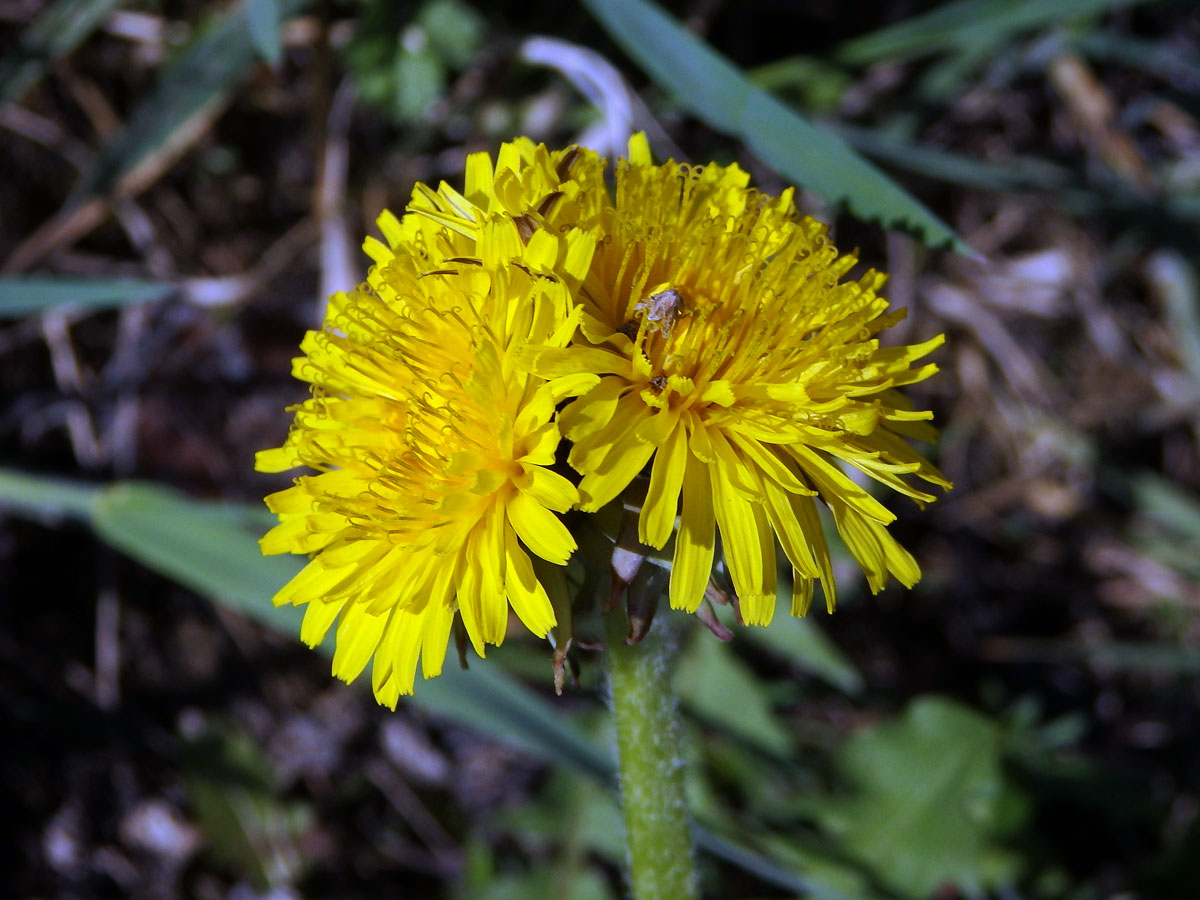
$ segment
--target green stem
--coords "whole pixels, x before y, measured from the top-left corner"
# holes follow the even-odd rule
[[[671,688],[671,667],[676,643],[661,616],[643,642],[630,646],[625,643],[626,623],[623,615],[609,614],[608,618],[607,650],[617,742],[620,779],[632,900],[695,900],[699,896],[695,869],[693,844],[684,791],[684,778],[676,700]]]

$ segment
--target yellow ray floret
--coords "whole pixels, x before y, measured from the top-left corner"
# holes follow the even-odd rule
[[[522,235],[512,217],[481,218],[470,246],[475,262],[430,271],[427,255],[388,251],[360,289],[333,297],[324,328],[306,336],[293,372],[313,385],[313,397],[296,409],[296,420],[282,448],[260,452],[257,467],[268,472],[303,466],[319,470],[266,500],[281,522],[262,539],[264,553],[308,553],[311,562],[275,598],[276,603],[308,604],[301,638],[315,646],[337,622],[334,673],[349,682],[372,660],[372,683],[379,701],[394,707],[400,694],[411,693],[418,659],[427,678],[439,674],[456,614],[478,654],[504,639],[509,607],[532,632],[543,637],[556,621],[550,602],[535,574],[529,554],[564,565],[576,545],[557,515],[579,502],[575,485],[551,469],[560,437],[554,418],[557,404],[592,387],[599,377],[585,373],[547,380],[513,364],[516,349],[530,342],[562,348],[576,330],[578,317],[563,272],[565,259],[586,271],[592,247],[586,236]]]

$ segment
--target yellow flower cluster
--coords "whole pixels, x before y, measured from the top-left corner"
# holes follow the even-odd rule
[[[301,638],[315,646],[338,621],[334,674],[351,681],[371,662],[375,696],[390,707],[412,690],[418,659],[427,678],[440,673],[455,616],[479,654],[504,638],[510,607],[531,632],[545,637],[556,617],[536,569],[568,562],[576,542],[557,514],[575,508],[592,513],[615,499],[649,466],[638,526],[641,543],[660,550],[674,537],[670,603],[693,612],[704,598],[716,556],[717,532],[745,623],[766,625],[775,610],[777,542],[794,570],[793,615],[807,612],[817,580],[831,609],[835,598],[832,568],[816,501],[822,501],[874,592],[892,575],[909,587],[920,577],[917,565],[885,528],[895,516],[846,473],[853,469],[922,503],[934,499],[905,476],[948,488],[940,473],[903,439],[933,439],[928,412],[916,412],[896,389],[932,375],[933,364],[913,365],[941,343],[941,337],[914,346],[882,347],[875,335],[900,318],[877,293],[884,276],[874,272],[843,282],[856,259],[838,255],[819,223],[796,214],[790,189],[777,199],[757,193],[738,166],[654,164],[640,134],[617,166],[615,197],[604,182],[605,161],[579,147],[552,152],[523,138],[467,160],[464,190],[417,185],[405,217],[380,216],[381,241],[369,237],[364,247],[375,263],[360,289],[333,297],[323,329],[307,334],[293,374],[314,386],[282,447],[258,454],[259,470],[317,469],[266,500],[281,522],[262,539],[264,553],[308,553],[312,561],[274,600],[308,605]],[[555,466],[556,451],[565,439],[569,467]]]

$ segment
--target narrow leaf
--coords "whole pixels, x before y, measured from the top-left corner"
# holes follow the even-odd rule
[[[109,15],[118,4],[116,0],[60,0],[46,7],[24,33],[16,47],[0,61],[0,106],[11,101],[19,101],[26,90],[43,76],[49,64],[73,52]]]
[[[244,611],[258,603],[271,610],[270,596],[299,570],[304,561],[293,557],[262,557],[256,540],[272,524],[268,512],[237,504],[196,501],[169,489],[147,483],[125,482],[105,487],[94,506],[92,522],[98,534],[116,548],[199,593]]]
[[[1142,0],[1060,0],[1052,4],[1041,0],[958,0],[843,44],[833,55],[847,64],[864,65],[885,60],[896,62],[940,52],[975,54],[1003,44],[1017,33],[1051,25],[1057,26],[1067,19],[1097,15],[1146,1]]]
[[[195,139],[194,128],[216,109],[221,108],[240,79],[256,61],[250,9],[240,8],[225,15],[161,70],[157,86],[133,113],[130,119],[101,150],[94,165],[74,188],[69,203],[79,203],[91,196],[107,194],[124,178],[155,157],[168,157]],[[285,18],[303,6],[305,0],[283,0],[279,14]]]
[[[78,307],[92,309],[100,309],[161,300],[171,295],[176,289],[173,284],[121,278],[97,278],[62,276],[0,276],[0,318],[14,318],[42,313],[62,307]]]
[[[927,208],[833,134],[815,126],[772,95],[757,87],[742,71],[647,0],[584,0],[584,5],[634,61],[681,105],[714,129],[737,136],[779,173],[831,201],[842,202],[858,217],[879,221],[884,227],[910,229],[932,246],[948,245],[963,253],[972,253],[971,248]]]
[[[282,57],[282,41],[281,36],[282,14],[278,0],[248,0],[247,15],[250,39],[255,50],[261,58],[272,65],[277,65]]]
[[[86,519],[99,492],[100,488],[66,480],[33,475],[16,470],[0,469],[0,509],[43,521],[67,518]]]

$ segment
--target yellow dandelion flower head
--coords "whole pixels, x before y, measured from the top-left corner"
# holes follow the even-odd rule
[[[474,257],[480,227],[494,217],[505,217],[515,224],[522,239],[528,241],[538,229],[558,235],[573,230],[595,232],[607,198],[603,177],[605,162],[595,152],[577,147],[553,151],[524,137],[502,145],[494,162],[486,151],[470,154],[467,158],[464,189],[461,193],[443,182],[436,191],[424,184],[416,184],[408,209],[410,214],[398,220],[386,213],[379,222],[389,246],[368,239],[367,252],[378,260],[387,258],[395,248],[419,248],[419,253],[430,261]],[[570,264],[559,267],[570,281],[578,266]],[[570,244],[590,252],[590,244]]]
[[[543,231],[526,242],[511,217],[480,221],[472,245],[473,263],[430,270],[423,251],[372,245],[377,261],[364,286],[332,297],[323,329],[307,334],[293,374],[313,385],[313,397],[296,408],[295,422],[283,446],[258,454],[258,469],[272,472],[303,466],[319,470],[266,500],[281,522],[262,539],[264,553],[308,553],[313,559],[275,598],[276,603],[307,604],[301,638],[315,646],[337,620],[334,674],[349,682],[374,658],[371,681],[379,701],[394,707],[400,694],[411,693],[418,659],[427,678],[439,674],[456,614],[479,655],[504,638],[509,606],[532,632],[543,637],[556,622],[552,606],[528,555],[564,565],[576,543],[557,516],[578,502],[575,485],[551,469],[560,438],[553,416],[561,400],[590,388],[598,378],[586,373],[547,380],[514,365],[514,350],[529,341],[562,348],[578,327],[563,265],[576,265],[575,278],[583,277],[592,247],[579,233],[565,238]],[[381,223],[385,233],[399,221],[386,213]]]
[[[695,611],[710,579],[718,530],[744,622],[764,625],[773,616],[776,588],[776,538],[794,569],[793,614],[807,612],[815,581],[821,581],[830,608],[835,598],[831,563],[815,500],[821,500],[874,591],[881,589],[890,574],[909,587],[920,577],[917,564],[886,530],[896,516],[846,473],[852,469],[921,503],[935,499],[905,476],[949,488],[941,474],[902,438],[931,439],[930,413],[915,411],[896,389],[931,376],[936,366],[914,364],[942,343],[941,336],[913,346],[883,347],[876,335],[900,317],[878,293],[885,276],[871,270],[852,282],[844,278],[858,260],[837,253],[821,223],[797,215],[790,190],[771,198],[750,188],[748,175],[736,165],[652,164],[645,136],[637,135],[617,169],[615,199],[595,180],[583,193],[604,198],[602,209],[582,224],[597,236],[593,262],[576,297],[582,311],[582,338],[566,348],[537,348],[523,357],[543,378],[585,373],[600,376],[597,385],[564,409],[559,426],[572,444],[569,461],[581,474],[582,509],[595,510],[617,497],[649,463],[649,484],[638,522],[641,542],[661,549],[677,530],[670,587],[672,606]],[[570,177],[597,179],[597,167],[578,167]]]

